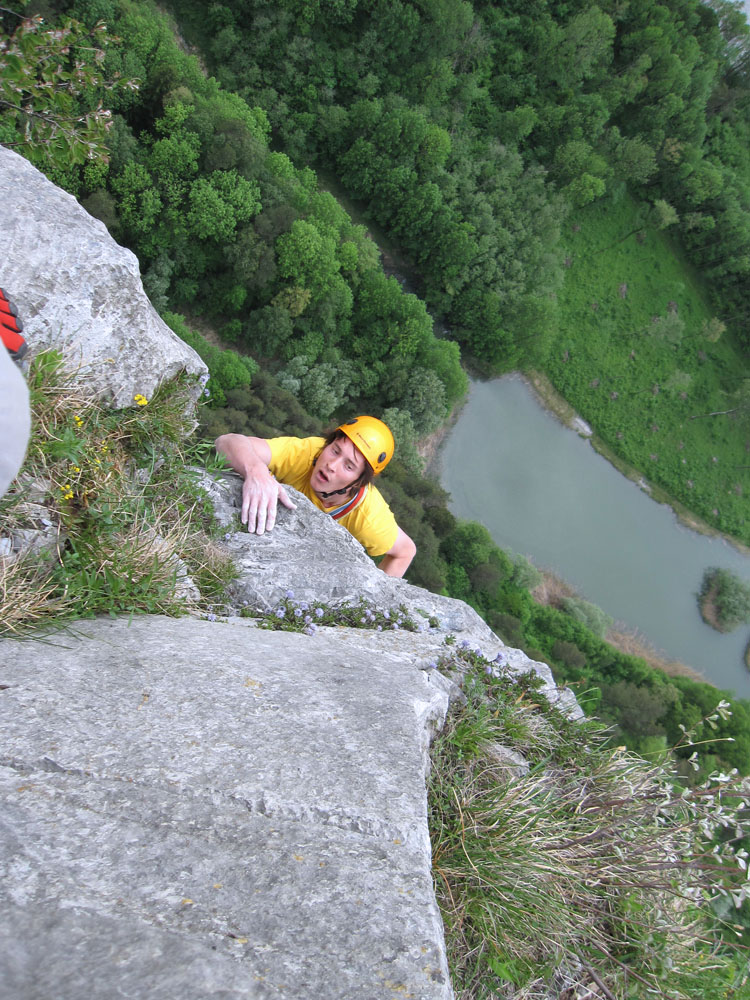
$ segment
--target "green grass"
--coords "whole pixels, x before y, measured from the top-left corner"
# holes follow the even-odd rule
[[[77,374],[68,372],[59,354],[49,350],[34,357],[28,375],[32,412],[32,436],[22,471],[0,502],[0,522],[5,554],[0,559],[0,635],[19,636],[71,620],[102,614],[156,613],[176,614],[201,610],[202,602],[221,596],[234,568],[211,538],[217,529],[211,512],[190,468],[185,438],[191,428],[193,408],[186,381],[179,379],[161,386],[150,401],[138,394],[131,407],[115,412],[102,404]],[[186,572],[201,591],[201,599],[191,598],[181,585]]]
[[[750,521],[747,498],[750,487],[750,421],[743,424],[735,415],[701,416],[734,406],[731,395],[748,375],[747,365],[728,329],[716,343],[707,339],[703,328],[714,317],[704,284],[682,257],[667,233],[642,227],[644,238],[626,234],[640,227],[635,204],[623,190],[614,200],[589,206],[571,216],[565,243],[567,262],[564,285],[559,294],[560,331],[552,345],[546,371],[558,391],[591,424],[605,445],[668,495],[717,529],[750,544]],[[667,318],[674,310],[683,328],[678,344],[659,337],[654,317]]]
[[[455,649],[443,659],[454,667],[461,656],[467,705],[452,715],[433,746],[429,802],[436,892],[443,915],[456,1000],[481,1000],[510,995],[518,999],[562,994],[566,985],[573,996],[696,998],[740,998],[747,983],[747,956],[733,947],[736,919],[730,901],[723,939],[710,900],[745,896],[746,875],[740,846],[722,835],[725,825],[740,837],[738,779],[719,774],[693,789],[679,789],[669,760],[653,765],[623,749],[607,747],[604,730],[592,723],[571,723],[549,707],[528,677],[516,681],[500,677],[480,655]]]

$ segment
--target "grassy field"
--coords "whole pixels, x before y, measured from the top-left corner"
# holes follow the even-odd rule
[[[728,329],[715,341],[706,329],[715,317],[704,286],[669,237],[669,230],[659,231],[638,217],[635,204],[623,189],[614,200],[589,206],[571,217],[565,243],[566,279],[559,296],[560,329],[551,350],[546,370],[555,388],[595,429],[599,437],[617,456],[642,471],[646,478],[718,530],[750,544],[750,520],[746,498],[750,487],[750,420],[742,421],[737,413],[703,416],[714,411],[730,410],[737,404],[732,395],[749,375],[747,364]]]

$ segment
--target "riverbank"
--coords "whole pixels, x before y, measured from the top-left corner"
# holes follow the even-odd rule
[[[681,525],[708,537],[720,539],[731,545],[743,555],[750,556],[750,548],[737,539],[720,531],[703,520],[659,487],[648,481],[642,472],[627,463],[599,438],[594,429],[589,435],[581,429],[588,426],[569,403],[560,395],[546,375],[535,370],[525,373],[518,373],[532,391],[540,405],[565,426],[588,438],[593,448],[624,476],[633,482],[656,502],[671,507]]]
[[[702,622],[695,599],[707,566],[722,566],[744,579],[750,577],[749,558],[720,539],[685,529],[667,505],[653,502],[646,492],[588,445],[587,441],[542,406],[525,378],[506,377],[489,382],[473,380],[467,404],[440,451],[440,483],[450,494],[449,509],[457,518],[484,523],[498,547],[524,555],[536,566],[564,580],[615,621],[628,623],[609,639],[612,644],[675,676],[686,673],[684,664],[718,688],[729,689],[743,697],[750,697],[750,681],[743,659],[748,636],[740,630],[722,635]]]
[[[606,642],[623,654],[641,658],[653,668],[660,670],[671,677],[687,677],[691,680],[706,683],[712,683],[698,671],[679,661],[667,657],[664,653],[657,650],[638,630],[619,622],[609,629],[604,637]],[[575,587],[549,571],[542,571],[542,581],[531,593],[535,601],[544,606],[561,607],[563,598],[581,596]]]

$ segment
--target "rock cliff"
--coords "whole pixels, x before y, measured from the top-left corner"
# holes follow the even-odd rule
[[[243,997],[341,1000],[451,997],[440,915],[433,895],[425,784],[430,736],[441,724],[460,679],[433,668],[450,634],[499,660],[498,669],[541,673],[547,695],[571,716],[581,714],[570,693],[556,691],[548,668],[503,645],[470,607],[384,576],[349,535],[299,495],[295,511],[282,510],[273,533],[254,537],[239,529],[237,477],[206,475],[204,483],[240,574],[230,588],[228,616],[83,620],[66,630],[31,641],[0,640],[0,778],[4,812],[0,832],[0,998],[18,1000],[143,997],[153,1000]],[[132,259],[69,199],[13,154],[0,149],[0,213],[29,253],[15,255],[2,274],[25,314],[32,347],[51,343],[83,362],[104,396],[118,406],[178,371],[202,372],[192,353],[166,332],[143,294]],[[308,627],[309,635],[261,629],[260,611],[273,609],[291,591],[297,601],[336,605],[365,599],[396,619],[399,606],[421,625],[419,631]],[[144,330],[155,346],[144,369]],[[32,192],[22,207],[8,192]]]
[[[4,239],[0,283],[18,307],[32,351],[53,346],[63,351],[69,364],[78,368],[83,379],[116,407],[130,406],[137,392],[150,398],[158,384],[184,371],[199,378],[208,372],[200,357],[171,331],[148,301],[143,289],[136,256],[113,241],[103,223],[90,216],[71,195],[54,186],[22,156],[0,146],[0,228]],[[196,381],[195,399],[201,390]]]

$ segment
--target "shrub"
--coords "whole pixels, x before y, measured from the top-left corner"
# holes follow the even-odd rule
[[[542,574],[527,558],[521,555],[513,554],[511,558],[514,566],[512,578],[513,584],[519,588],[531,591],[541,583],[542,579]]]
[[[523,641],[523,630],[521,621],[512,614],[504,613],[493,610],[488,613],[487,618],[488,623],[493,630],[504,642],[519,649]]]
[[[558,660],[571,667],[578,669],[582,669],[586,664],[586,658],[584,653],[573,643],[563,640],[557,640],[552,644],[551,653],[554,659]]]
[[[624,680],[603,689],[602,705],[618,721],[619,725],[636,739],[664,735],[665,727],[659,723],[665,716],[678,697],[676,689],[668,684],[654,687],[638,686]]]
[[[561,602],[561,607],[565,612],[601,638],[605,635],[608,629],[613,623],[613,619],[597,606],[581,598],[573,597],[564,597]]]
[[[719,631],[727,632],[741,624],[750,623],[750,586],[729,570],[713,567],[705,571],[699,596],[699,604],[704,620]]]

